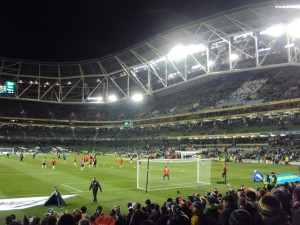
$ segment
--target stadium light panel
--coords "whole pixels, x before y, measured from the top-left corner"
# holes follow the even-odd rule
[[[118,98],[114,95],[110,95],[108,98],[109,101],[112,102],[116,101],[117,99]]]
[[[135,102],[139,102],[143,100],[143,96],[140,94],[135,94],[132,96],[132,100]]]
[[[206,51],[207,47],[205,45],[199,44],[197,45],[190,45],[186,46],[180,45],[176,46],[168,53],[167,58],[170,60],[174,61],[184,59],[187,55],[191,55],[195,53],[202,52]]]
[[[180,60],[186,57],[187,53],[186,54],[186,50],[184,46],[180,45],[181,46],[176,46],[172,49],[171,50],[168,54],[167,56],[169,60],[176,61],[176,60]]]
[[[208,63],[209,66],[213,66],[215,64],[214,61],[210,60]]]
[[[295,46],[295,44],[294,43],[290,43],[290,44],[285,45],[285,48],[290,48]]]
[[[300,5],[276,5],[275,8],[282,9],[300,9]]]
[[[236,61],[238,59],[238,55],[234,53],[233,54],[232,53],[230,57],[231,61]]]
[[[288,25],[287,28],[287,33],[293,37],[295,38],[299,38],[300,36],[300,29],[299,31],[300,23],[300,19],[299,19],[297,20],[296,20]]]
[[[100,96],[96,97],[88,97],[87,100],[93,101],[102,102],[103,100],[104,99]]]
[[[283,25],[275,25],[271,27],[270,27],[265,30],[260,32],[260,34],[264,34],[269,35],[274,37],[278,37],[283,35],[285,32],[285,26]]]

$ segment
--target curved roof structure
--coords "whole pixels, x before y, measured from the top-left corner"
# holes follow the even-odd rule
[[[98,103],[100,96],[104,103],[109,101],[109,95],[115,94],[120,99],[126,99],[136,93],[140,93],[144,95],[151,95],[173,87],[175,88],[180,85],[190,85],[212,77],[226,73],[239,72],[246,70],[253,70],[284,66],[299,66],[299,48],[300,42],[298,37],[285,32],[280,36],[272,36],[265,30],[275,25],[280,26],[286,26],[300,17],[300,10],[289,7],[278,7],[275,2],[251,5],[217,14],[185,25],[152,38],[115,54],[94,60],[73,62],[42,62],[0,58],[0,68],[1,82],[10,81],[16,82],[16,90],[14,94],[2,94],[1,98],[16,98],[22,100],[38,101],[58,103],[74,103],[79,104]]]

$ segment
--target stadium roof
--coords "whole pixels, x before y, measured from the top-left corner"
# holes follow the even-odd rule
[[[2,98],[12,98],[61,103],[88,103],[90,99],[101,96],[106,100],[112,92],[122,98],[127,98],[133,94],[138,92],[146,95],[155,93],[178,84],[187,83],[192,80],[193,82],[209,75],[248,70],[269,68],[280,65],[280,66],[298,63],[298,59],[290,54],[283,56],[284,48],[279,48],[274,42],[284,47],[289,43],[283,43],[283,39],[277,38],[271,40],[260,36],[261,31],[273,25],[287,24],[300,17],[300,9],[285,7],[276,7],[276,2],[269,2],[260,4],[250,5],[240,8],[227,11],[198,20],[159,35],[112,55],[87,61],[67,62],[41,62],[2,58],[0,62],[0,68],[1,82],[8,80],[17,82],[16,95],[3,95]],[[173,60],[167,57],[175,46],[190,46],[194,46],[195,51],[179,60]],[[239,63],[229,60],[233,52],[237,52],[242,59]],[[266,53],[261,56],[257,53],[266,49]],[[299,44],[299,40],[294,43],[296,48]],[[275,53],[278,60],[273,60]],[[210,66],[211,60],[214,65]]]

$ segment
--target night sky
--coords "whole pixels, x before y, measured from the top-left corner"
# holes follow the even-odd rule
[[[0,56],[3,57],[34,60],[41,61],[54,61],[52,62],[87,60],[101,57],[115,53],[168,30],[195,20],[226,10],[249,4],[261,2],[268,2],[263,0],[75,0],[71,1],[59,0],[38,0],[34,1],[22,0],[18,1],[12,0],[8,0],[1,4],[0,15]]]

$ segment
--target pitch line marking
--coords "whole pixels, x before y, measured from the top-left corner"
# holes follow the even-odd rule
[[[70,189],[72,189],[78,192],[83,192],[80,190],[67,185],[63,184],[61,184],[61,185]]]

